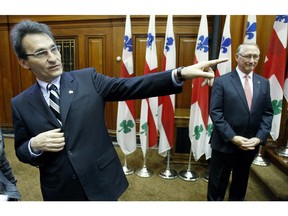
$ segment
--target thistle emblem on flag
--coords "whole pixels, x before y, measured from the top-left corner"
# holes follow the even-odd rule
[[[205,53],[209,51],[209,45],[208,41],[209,43],[208,37],[206,37],[203,35],[201,35],[198,39],[199,42],[197,44],[197,50],[205,52]]]

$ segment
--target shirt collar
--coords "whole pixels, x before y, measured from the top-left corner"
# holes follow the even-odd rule
[[[240,78],[244,78],[246,75],[246,73],[242,72],[237,65],[236,70]],[[253,75],[253,71],[252,70],[249,74],[248,72],[249,77],[252,79]]]
[[[48,92],[47,85],[50,84],[50,83],[53,84],[58,88],[56,89],[60,89],[60,82],[61,76],[59,76],[51,82],[49,83],[48,82],[42,81],[36,78],[38,83],[39,84],[41,89],[46,90],[44,91]]]

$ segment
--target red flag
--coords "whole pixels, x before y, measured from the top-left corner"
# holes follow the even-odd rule
[[[207,85],[201,87],[201,83],[205,80],[202,78],[192,79],[192,86],[191,105],[190,112],[189,133],[189,137],[191,141],[192,149],[194,157],[196,161],[205,153],[207,160],[211,155],[211,149],[209,143],[210,138],[212,130],[212,122],[210,118],[208,113],[209,99],[209,90]],[[195,51],[194,63],[202,61],[208,61],[208,56],[209,48],[207,16],[206,15],[202,15],[200,23]]]
[[[174,141],[174,119],[175,99],[175,95],[166,95],[168,96],[159,97],[159,135],[160,133],[159,142],[159,154],[166,156],[167,151],[173,147]],[[165,41],[163,55],[163,67],[165,70],[174,69],[176,65],[176,54],[175,41],[173,27],[173,15],[168,15],[167,21]]]
[[[270,90],[271,97],[274,113],[270,135],[275,141],[279,136],[280,127],[282,108],[283,96],[284,80],[286,68],[287,50],[286,52],[287,47],[288,27],[288,15],[278,15],[275,20],[271,34],[270,43],[268,48],[268,52],[265,59],[264,70],[262,75],[268,79],[269,79],[271,92]]]
[[[157,144],[158,138],[158,97],[151,97],[153,98],[143,99],[141,102],[140,130],[140,140],[143,153],[144,155],[146,152],[146,148],[155,146]],[[154,73],[158,71],[157,55],[156,48],[155,20],[155,15],[151,15],[150,17],[148,33],[147,37],[146,50],[145,63],[144,74]]]
[[[118,102],[117,123],[117,131],[116,129],[117,140],[121,149],[125,155],[132,153],[136,150],[136,134],[135,111],[135,100],[129,100],[127,101],[122,101]],[[121,77],[125,77],[129,78],[134,76],[133,66],[132,41],[131,26],[130,17],[128,14],[126,18],[125,30],[123,50],[122,56],[121,71]]]

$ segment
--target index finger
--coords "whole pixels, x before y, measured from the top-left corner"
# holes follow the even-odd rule
[[[225,62],[229,60],[229,58],[223,58],[219,59],[216,59],[207,61],[205,67],[210,67],[215,65],[221,63]]]

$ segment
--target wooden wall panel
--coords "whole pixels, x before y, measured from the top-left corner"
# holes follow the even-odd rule
[[[92,67],[96,68],[98,72],[103,73],[103,71],[105,71],[105,49],[105,38],[101,37],[97,38],[93,37],[89,37],[87,38],[88,54],[88,67]]]
[[[31,85],[35,80],[34,76],[28,71],[20,67],[14,54],[10,47],[9,35],[9,31],[15,23],[25,18],[43,22],[49,25],[54,34],[55,38],[74,38],[76,51],[76,69],[87,67],[96,67],[96,70],[109,76],[120,76],[121,61],[115,60],[118,56],[122,57],[122,52],[125,21],[125,15],[108,16],[62,16],[58,15],[54,16],[31,16],[13,15],[11,16],[0,16],[0,48],[6,52],[0,52],[0,71],[1,81],[0,92],[1,113],[0,118],[2,125],[12,126],[10,106],[10,99]],[[201,16],[181,15],[173,16],[174,22],[174,31],[176,42],[177,61],[176,66],[185,66],[193,63],[197,35]],[[131,16],[133,40],[134,58],[134,67],[136,75],[142,75],[144,69],[146,46],[146,39],[149,22],[149,16],[141,15]],[[265,16],[257,15],[257,42],[261,50],[261,58],[256,72],[261,74],[264,66],[264,57],[268,47],[275,16],[271,15]],[[247,16],[243,15],[232,15],[231,20],[232,54],[234,57],[237,46],[243,41]],[[158,60],[159,70],[162,70],[162,54],[163,50],[167,16],[160,15],[156,17],[156,28]],[[184,89],[183,93],[176,96],[176,109],[185,110],[179,114],[186,117],[190,108],[191,94],[191,81],[184,83]],[[106,107],[108,113],[113,113],[113,115],[107,115],[107,125],[110,130],[115,130],[116,124],[117,102],[112,103],[108,103]],[[220,40],[226,16],[222,14],[219,32]],[[208,16],[208,20],[209,32],[212,33],[213,16]],[[136,107],[138,117],[140,113],[140,104],[138,101]],[[233,59],[232,63],[233,69],[236,64]]]
[[[178,47],[179,51],[177,52],[178,56],[179,67],[180,66],[185,66],[193,64],[194,58],[195,48],[197,37],[197,35],[191,36],[185,35],[183,36],[179,36],[179,45]],[[176,108],[185,109],[190,109],[191,101],[191,86],[192,82],[187,80],[184,84],[183,89],[183,93],[176,95]]]
[[[13,95],[12,84],[13,86],[13,78],[11,74],[10,55],[11,50],[10,49],[8,25],[4,22],[8,21],[6,16],[2,16],[0,19],[0,51],[1,49],[0,56],[0,120],[2,127],[9,126],[9,124],[12,120],[11,115],[11,110],[10,101]]]

